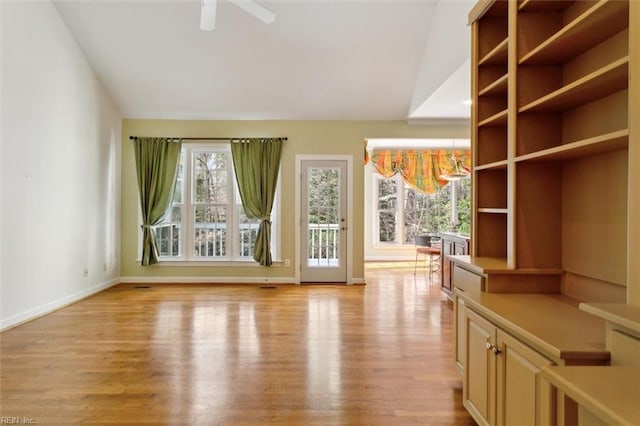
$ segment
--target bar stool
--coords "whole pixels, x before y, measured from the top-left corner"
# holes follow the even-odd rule
[[[419,254],[425,254],[425,263],[428,256],[429,262],[428,266],[429,268],[429,274],[436,273],[440,271],[440,258],[441,254],[440,241],[440,237],[431,235],[419,235],[415,237],[416,255],[414,269],[414,275],[416,274]]]

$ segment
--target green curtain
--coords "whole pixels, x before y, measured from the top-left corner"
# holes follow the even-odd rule
[[[134,147],[142,217],[143,241],[141,263],[144,266],[158,263],[157,247],[153,227],[159,224],[165,219],[165,215],[171,204],[175,187],[182,142],[181,140],[162,138],[135,138]]]
[[[271,235],[271,213],[276,189],[282,146],[282,139],[254,139],[232,140],[231,149],[237,184],[245,213],[249,219],[260,219],[260,224],[254,247],[254,260],[265,266],[270,266],[272,262],[270,249]]]

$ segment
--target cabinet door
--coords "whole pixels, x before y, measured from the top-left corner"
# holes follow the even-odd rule
[[[492,350],[495,346],[496,340],[496,328],[492,324],[469,309],[465,309],[466,339],[466,349],[463,391],[463,404],[479,425],[490,425],[495,424],[495,400],[496,356]]]
[[[497,336],[497,346],[500,351],[497,357],[497,425],[549,425],[554,424],[555,412],[555,393],[550,383],[540,377],[541,366],[554,364],[552,362],[510,335],[498,329]]]

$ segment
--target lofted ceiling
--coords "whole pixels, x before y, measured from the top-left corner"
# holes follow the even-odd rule
[[[128,118],[375,120],[469,117],[469,107],[459,103],[469,96],[469,73],[464,71],[469,55],[469,33],[465,18],[473,2],[459,0],[256,0],[277,15],[275,22],[267,25],[229,2],[222,0],[218,2],[215,32],[200,31],[200,2],[189,0],[53,0],[57,10],[123,115]]]

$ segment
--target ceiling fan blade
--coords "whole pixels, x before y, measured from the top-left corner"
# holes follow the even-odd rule
[[[273,23],[277,17],[274,13],[252,0],[229,0],[229,1],[252,15],[263,22],[267,24]]]
[[[204,31],[213,31],[215,28],[216,16],[217,0],[202,0],[201,5],[201,12],[200,29]]]

